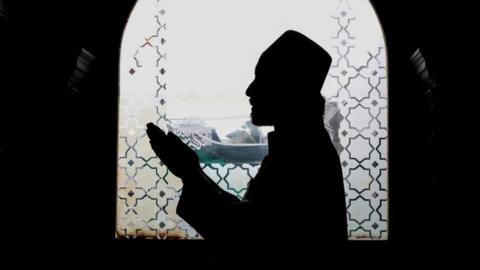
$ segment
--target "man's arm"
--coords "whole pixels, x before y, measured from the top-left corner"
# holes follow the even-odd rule
[[[247,201],[242,201],[235,196],[223,190],[200,169],[193,174],[189,175],[186,179],[182,179],[184,184],[177,210],[177,214],[181,217],[199,232],[205,239],[212,240],[216,240],[232,234],[237,234],[235,231],[244,218],[243,214],[248,204]]]
[[[240,228],[239,225],[245,218],[248,201],[242,201],[222,189],[202,171],[200,167],[198,157],[195,152],[186,145],[176,136],[170,132],[166,134],[159,128],[150,122],[147,126],[147,133],[149,137],[152,148],[157,155],[173,174],[182,179],[183,184],[183,188],[181,196],[177,209],[177,214],[183,218],[199,232],[204,238],[212,240],[216,239],[220,239],[226,236],[239,234],[235,231]]]

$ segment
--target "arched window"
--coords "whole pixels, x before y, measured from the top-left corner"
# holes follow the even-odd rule
[[[381,27],[371,4],[366,0],[262,0],[225,1],[219,0],[141,0],[135,5],[124,33],[121,50],[118,164],[117,237],[168,238],[196,239],[202,237],[174,212],[182,187],[181,181],[168,172],[151,150],[145,130],[146,122],[154,122],[164,129],[173,131],[198,152],[204,171],[224,189],[240,197],[245,193],[247,183],[256,174],[260,162],[267,152],[266,129],[254,127],[249,121],[249,106],[245,91],[254,76],[254,69],[259,56],[275,39],[288,29],[297,30],[314,40],[331,54],[333,62],[322,92],[327,101],[324,120],[341,160],[345,185],[350,239],[387,239],[388,227],[388,161],[387,84],[385,44]]]

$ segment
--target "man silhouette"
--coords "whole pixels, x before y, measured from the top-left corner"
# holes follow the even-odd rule
[[[218,256],[225,261],[245,256],[256,260],[282,262],[286,260],[305,261],[317,258],[319,244],[329,248],[347,239],[345,197],[342,173],[338,156],[323,123],[324,101],[320,92],[331,63],[331,57],[317,44],[302,34],[289,30],[282,35],[261,55],[255,70],[255,78],[245,93],[250,97],[252,122],[259,126],[274,126],[274,131],[268,134],[269,152],[263,161],[258,173],[250,182],[245,196],[241,200],[218,187],[200,168],[197,155],[172,133],[166,134],[150,122],[147,126],[147,131],[153,150],[170,170],[183,181],[184,186],[176,212],[199,232],[206,240],[212,243]],[[310,242],[316,244],[317,248],[311,248]]]

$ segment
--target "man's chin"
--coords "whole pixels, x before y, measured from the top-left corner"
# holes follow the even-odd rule
[[[259,117],[253,113],[251,115],[251,122],[256,126],[269,126],[274,125],[268,121],[265,121],[267,120],[260,117]]]

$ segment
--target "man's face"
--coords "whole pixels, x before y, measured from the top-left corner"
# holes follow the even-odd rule
[[[273,91],[275,87],[272,82],[272,81],[267,74],[259,72],[259,67],[257,66],[255,74],[255,78],[246,91],[246,95],[250,97],[251,111],[251,119],[253,124],[259,126],[266,126],[273,125],[275,120],[276,114],[276,109],[277,101]]]

